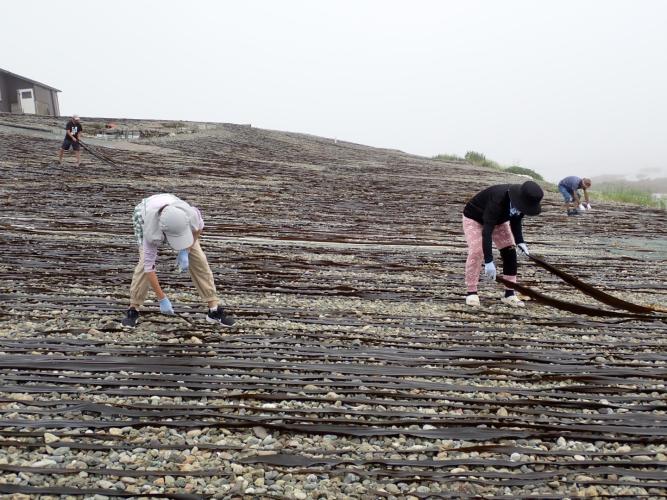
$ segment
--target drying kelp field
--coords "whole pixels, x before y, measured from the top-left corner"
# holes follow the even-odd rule
[[[548,296],[599,310],[599,315],[577,314],[530,301],[524,309],[509,308],[498,301],[503,288],[486,281],[480,287],[480,309],[465,306],[463,276],[465,251],[460,214],[465,201],[479,189],[499,182],[523,182],[524,178],[459,162],[446,162],[319,137],[235,125],[113,120],[118,134],[103,138],[105,119],[82,119],[96,157],[83,151],[83,166],[76,168],[71,154],[61,166],[56,161],[64,124],[52,118],[0,116],[0,493],[18,498],[143,497],[194,498],[374,498],[658,497],[667,495],[667,325],[665,315],[605,316],[611,310],[526,259],[520,261],[519,282]],[[631,302],[665,308],[667,300],[667,218],[664,212],[612,203],[597,205],[581,217],[565,217],[556,192],[547,191],[541,216],[525,219],[524,233],[532,251],[585,282]],[[169,191],[201,209],[206,223],[203,242],[222,300],[237,320],[234,330],[222,330],[203,321],[205,311],[187,275],[173,272],[175,252],[163,249],[157,272],[179,316],[160,316],[156,302],[147,303],[136,330],[121,330],[137,250],[132,231],[132,209],[145,195]]]

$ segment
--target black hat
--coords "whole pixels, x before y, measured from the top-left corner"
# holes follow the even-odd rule
[[[535,181],[527,181],[522,184],[514,184],[510,185],[509,190],[510,199],[513,205],[520,211],[526,215],[538,215],[541,211],[540,203],[544,194],[542,189]]]

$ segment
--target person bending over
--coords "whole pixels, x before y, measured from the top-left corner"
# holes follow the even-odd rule
[[[200,211],[172,194],[160,193],[144,199],[134,208],[133,219],[134,232],[139,249],[139,261],[135,268],[130,289],[130,306],[125,317],[121,322],[123,327],[133,328],[137,325],[139,317],[139,309],[144,303],[150,286],[158,299],[161,313],[169,315],[175,314],[172,304],[161,288],[156,272],[156,265],[159,246],[166,241],[171,248],[178,251],[177,262],[179,270],[188,270],[201,298],[208,306],[206,321],[230,328],[235,322],[220,305],[214,282],[213,275],[199,241],[204,225]]]
[[[591,179],[587,178],[582,178],[575,176],[569,176],[559,181],[558,188],[564,199],[567,215],[579,215],[579,211],[590,210],[591,206],[589,202],[589,195],[588,191],[592,184]],[[584,199],[584,203],[581,202],[581,198],[579,193],[579,189],[583,189]]]
[[[528,181],[521,184],[504,184],[491,186],[479,192],[468,201],[463,211],[463,229],[468,249],[465,271],[465,278],[467,290],[466,304],[470,306],[479,306],[478,286],[482,261],[485,275],[493,281],[497,277],[492,250],[492,242],[499,249],[503,262],[503,274],[505,279],[516,283],[518,263],[515,244],[525,253],[529,253],[522,234],[522,220],[525,215],[533,216],[539,214],[541,210],[540,203],[543,197],[543,192],[539,185],[533,181]],[[506,288],[501,299],[503,303],[513,307],[522,307],[526,305],[515,295],[514,290]]]

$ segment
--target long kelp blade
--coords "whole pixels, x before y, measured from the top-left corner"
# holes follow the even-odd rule
[[[507,287],[515,290],[533,299],[537,302],[562,310],[578,314],[593,316],[628,318],[650,321],[661,318],[651,315],[611,311],[573,303],[549,297],[543,294],[523,285],[509,281],[497,275],[496,280]]]
[[[536,256],[532,254],[528,256],[534,263],[562,279],[569,284],[573,286],[583,293],[594,298],[599,301],[612,307],[638,313],[650,313],[658,311],[658,309],[651,307],[632,303],[609,294],[598,289],[591,285],[584,282],[572,275],[546,262],[542,257]]]

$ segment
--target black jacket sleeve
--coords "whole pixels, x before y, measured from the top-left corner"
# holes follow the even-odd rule
[[[525,215],[522,214],[518,216],[510,216],[510,225],[515,242],[518,246],[519,243],[524,243],[522,232],[522,220]]]
[[[492,203],[488,203],[484,211],[482,235],[482,245],[484,256],[484,262],[488,263],[493,261],[492,244],[492,234],[496,224],[495,209]]]

